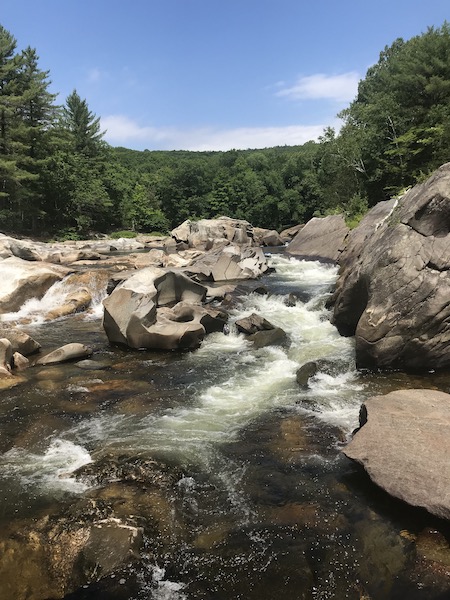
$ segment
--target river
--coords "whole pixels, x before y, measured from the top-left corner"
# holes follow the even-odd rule
[[[41,315],[60,302],[64,286],[57,283],[42,300],[25,306],[18,315],[5,315],[2,319],[20,323],[46,350],[74,340],[93,347],[93,364],[74,363],[29,369],[21,374],[25,381],[1,393],[0,454],[0,524],[19,522],[65,506],[92,492],[89,480],[73,476],[76,469],[110,455],[149,457],[170,466],[178,478],[167,501],[166,522],[167,539],[156,546],[147,530],[140,559],[118,575],[88,583],[66,597],[75,600],[94,598],[133,600],[254,599],[388,599],[448,597],[441,580],[419,562],[411,541],[425,528],[444,528],[442,524],[385,496],[339,451],[358,424],[359,407],[366,397],[401,387],[436,387],[447,390],[448,380],[443,376],[406,377],[400,373],[380,374],[356,372],[352,339],[341,337],[331,323],[326,305],[337,276],[336,266],[300,261],[277,252],[269,257],[274,271],[260,280],[270,293],[243,293],[230,311],[230,332],[210,334],[197,351],[182,354],[133,351],[110,347],[101,325],[101,301],[106,291],[96,282],[96,303],[90,313],[43,324]],[[232,325],[237,319],[255,312],[288,333],[289,344],[255,349]],[[295,382],[298,367],[309,361],[318,361],[319,369],[305,390]],[[30,591],[30,598],[46,600]]]

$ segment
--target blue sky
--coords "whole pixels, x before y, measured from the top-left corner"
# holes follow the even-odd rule
[[[51,90],[58,93],[58,102],[62,104],[74,88],[86,100],[91,110],[101,118],[106,141],[115,146],[154,150],[219,150],[300,144],[318,137],[326,126],[339,126],[336,116],[355,96],[359,79],[363,78],[368,67],[378,60],[379,52],[398,37],[409,38],[450,19],[450,0],[321,0],[131,0],[127,2],[115,0],[0,0],[0,24],[15,36],[19,51],[29,45],[38,51],[41,69],[50,71]]]

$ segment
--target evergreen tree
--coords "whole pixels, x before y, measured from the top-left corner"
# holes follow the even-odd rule
[[[22,155],[17,162],[28,175],[28,184],[22,188],[19,200],[21,205],[22,221],[25,226],[36,231],[38,219],[45,216],[45,206],[41,183],[41,175],[52,151],[52,133],[51,126],[55,123],[56,109],[54,103],[56,96],[48,91],[49,84],[48,71],[39,70],[38,63],[39,59],[35,50],[29,47],[22,53],[21,68],[18,74],[18,82],[22,95],[22,101],[18,108],[18,115],[21,123],[20,132],[22,147]]]
[[[75,151],[90,156],[96,155],[101,147],[101,141],[104,134],[100,129],[100,118],[91,112],[85,99],[81,99],[75,89],[67,98],[64,106],[62,112],[61,124],[63,129],[69,135],[69,142]]]
[[[17,77],[21,64],[21,57],[15,53],[16,47],[16,40],[6,29],[0,26],[0,203],[0,221],[4,226],[12,217],[11,210],[13,206],[14,198],[23,176],[17,165],[18,135],[18,128],[20,124],[17,117],[17,109],[22,99],[19,95],[17,87]]]

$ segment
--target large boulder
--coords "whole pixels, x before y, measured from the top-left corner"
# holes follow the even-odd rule
[[[0,290],[0,313],[13,312],[17,312],[27,300],[34,298],[42,298],[46,291],[56,282],[61,280],[70,272],[67,268],[60,266],[43,262],[32,262],[15,257],[10,257],[0,261],[0,278],[2,282]]]
[[[179,349],[192,349],[199,345],[206,332],[202,319],[207,311],[202,311],[200,306],[208,290],[182,273],[153,267],[149,267],[139,271],[118,285],[104,302],[104,311],[103,326],[110,342],[126,345],[132,348],[149,348],[170,350]],[[192,305],[189,311],[187,305]]]
[[[18,352],[23,355],[27,356],[39,351],[41,347],[39,343],[26,333],[18,329],[6,327],[1,329],[0,330],[0,336],[9,340],[12,346],[13,352]]]
[[[170,232],[176,242],[181,242],[190,247],[200,248],[208,250],[219,243],[224,242],[242,245],[252,245],[253,241],[253,228],[247,221],[243,220],[234,219],[227,217],[221,217],[214,219],[204,219],[197,221],[193,221],[187,220]]]
[[[442,167],[426,182],[413,188],[400,199],[380,204],[370,211],[359,227],[349,235],[347,247],[340,257],[341,270],[335,293],[332,300],[334,306],[333,321],[343,335],[355,335],[356,356],[358,367],[415,369],[420,368],[438,368],[450,365],[450,281],[448,275],[450,264],[450,162]]]
[[[343,449],[345,455],[361,464],[374,482],[391,495],[404,501],[411,505],[425,508],[431,513],[445,519],[450,519],[450,459],[450,395],[445,393],[433,390],[412,389],[395,391],[383,396],[374,397],[366,401],[361,408],[360,423],[361,427],[354,436],[352,441]]]
[[[328,261],[336,262],[340,252],[344,246],[344,242],[349,230],[342,215],[332,215],[322,218],[313,218],[299,231],[288,245],[286,250],[290,254],[306,259]]]
[[[253,235],[255,243],[261,246],[267,246],[271,247],[280,246],[284,245],[284,241],[280,234],[275,230],[268,230],[268,229],[253,227]]]
[[[259,277],[268,270],[268,264],[265,256],[260,247],[244,247],[233,244],[218,249],[212,250],[193,260],[189,265],[183,269],[198,280],[221,281],[251,279],[255,279]]]

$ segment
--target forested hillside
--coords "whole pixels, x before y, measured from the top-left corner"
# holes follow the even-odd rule
[[[186,219],[227,215],[246,219],[259,227],[280,228],[306,220],[315,215],[344,212],[349,220],[355,220],[371,205],[419,181],[442,163],[450,160],[450,26],[445,22],[441,28],[430,28],[423,34],[406,41],[399,39],[381,52],[378,63],[371,67],[359,85],[357,97],[340,115],[344,123],[339,133],[327,128],[318,142],[309,142],[301,146],[227,152],[139,151],[111,147],[104,141],[99,119],[75,90],[67,97],[63,106],[57,106],[55,96],[49,92],[49,73],[40,69],[36,49],[18,50],[13,34],[0,26],[0,231],[63,238],[83,237],[95,231],[108,232],[126,229],[134,231],[166,231]]]

